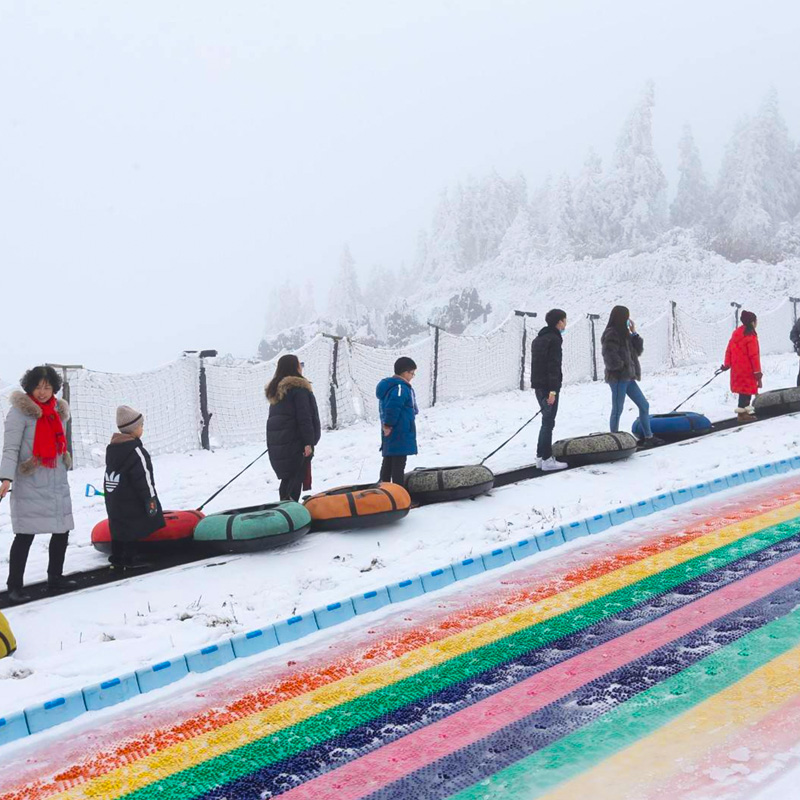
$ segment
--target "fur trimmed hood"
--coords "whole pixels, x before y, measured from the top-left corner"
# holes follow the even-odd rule
[[[32,399],[29,395],[22,391],[17,390],[11,393],[10,398],[11,405],[27,416],[36,419],[40,418],[42,413],[40,408]],[[70,408],[66,401],[62,399],[57,399],[56,408],[62,423],[66,423],[70,418]]]
[[[282,401],[291,389],[304,389],[313,393],[312,385],[307,379],[297,376],[286,376],[279,382],[275,396],[271,398],[267,395],[267,399],[270,405],[275,405]]]

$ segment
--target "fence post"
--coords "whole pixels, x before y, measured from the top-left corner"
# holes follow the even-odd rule
[[[201,422],[200,436],[201,448],[206,450],[210,450],[210,440],[209,436],[210,426],[210,420],[214,413],[209,413],[208,404],[207,382],[204,359],[216,357],[219,353],[215,350],[210,349],[201,351],[193,350],[183,350],[183,356],[197,356],[199,363],[199,391]]]
[[[596,330],[595,321],[601,318],[599,314],[588,313],[586,317],[590,320],[591,328],[591,348],[592,370],[593,381],[598,381],[597,357],[596,336]]]
[[[83,365],[66,365],[51,363],[45,365],[61,371],[62,381],[62,397],[67,404],[70,405],[70,386],[67,371],[71,369],[83,369]],[[68,453],[72,462],[74,462],[72,440],[72,415],[67,422],[65,432]],[[70,463],[70,470],[74,468],[74,463]]]
[[[793,318],[795,324],[798,320],[798,303],[800,303],[800,298],[794,297],[789,297],[790,302],[793,304]]]
[[[330,338],[333,342],[330,376],[329,393],[329,400],[331,420],[330,429],[335,431],[338,421],[338,412],[336,395],[336,391],[338,387],[338,362],[339,344],[342,337],[330,334],[322,333],[323,337]]]
[[[434,346],[433,369],[432,384],[431,407],[435,406],[437,398],[439,359],[440,327],[428,321],[428,326],[434,328]]]
[[[205,450],[210,450],[210,421],[213,413],[209,412],[208,402],[207,379],[205,365],[205,358],[215,358],[218,354],[217,350],[210,349],[200,351],[199,356],[199,361],[200,365],[199,374],[200,403],[201,419],[201,447]]]
[[[529,317],[533,318],[537,317],[537,312],[530,312],[519,310],[515,310],[514,314],[523,318],[523,328],[521,354],[520,383],[520,390],[525,390],[525,363],[527,351],[527,318]]]
[[[676,301],[670,300],[671,312],[671,330],[669,340],[669,366],[674,368],[677,364],[678,342],[679,336],[678,329],[677,306]]]
[[[735,324],[734,329],[739,328],[739,315],[742,304],[733,301],[729,304],[735,308]]]

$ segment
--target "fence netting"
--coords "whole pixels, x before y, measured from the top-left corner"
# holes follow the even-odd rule
[[[148,449],[153,455],[198,449],[201,423],[198,360],[185,357],[156,370],[135,374],[122,374],[98,372],[85,369],[67,371],[70,393],[72,445],[73,459],[76,466],[104,464],[106,445],[117,428],[115,416],[117,405],[128,405],[143,413]]]
[[[72,412],[72,447],[75,466],[102,465],[107,442],[115,429],[115,408],[123,403],[143,411],[148,447],[153,454],[184,452],[202,447],[201,385],[205,386],[210,446],[227,447],[264,441],[268,407],[263,389],[274,374],[277,358],[266,362],[229,357],[201,359],[186,355],[175,362],[152,371],[129,375],[96,372],[84,369],[66,369]],[[418,365],[414,386],[422,410],[434,404],[530,386],[531,345],[543,323],[516,313],[484,335],[456,336],[434,328],[420,341],[399,349],[377,348],[358,341],[319,335],[295,352],[304,364],[304,374],[313,384],[323,427],[343,427],[362,420],[375,421],[378,415],[375,388],[380,379],[393,374],[394,361],[403,354],[412,357]],[[699,320],[671,303],[662,315],[637,327],[644,340],[643,371],[650,374],[672,367],[702,363],[721,363],[736,320],[734,310],[715,321]],[[563,371],[565,384],[604,378],[600,340],[607,318],[572,317],[563,337]],[[797,310],[790,300],[759,316],[758,335],[763,355],[792,352],[789,333]],[[11,386],[0,391],[0,415],[7,416]]]
[[[637,331],[642,338],[644,347],[640,362],[644,374],[653,372],[671,366],[671,345],[673,333],[672,318],[671,312],[665,311],[661,316],[652,321],[637,327]]]
[[[568,322],[568,326],[563,333],[562,356],[563,383],[574,383],[592,380],[594,375],[593,334],[592,323],[586,316],[575,322]],[[599,330],[597,330],[596,357],[600,358]]]
[[[265,362],[223,357],[204,359],[207,388],[208,406],[210,414],[209,435],[212,446],[227,447],[265,440],[265,426],[268,406],[264,390],[275,372],[278,357]],[[328,428],[331,424],[331,414],[328,399],[331,371],[333,342],[331,338],[319,335],[295,352],[303,365],[304,376],[312,383],[317,397],[322,425]]]
[[[340,348],[342,371],[346,376],[350,389],[349,394],[352,399],[352,406],[349,410],[355,417],[373,421],[378,418],[378,401],[375,394],[376,386],[381,379],[394,374],[393,364],[400,356],[410,356],[418,366],[413,384],[419,408],[429,408],[432,401],[433,362],[434,336],[430,336],[403,349],[388,349],[372,347],[355,341],[341,342],[346,347]]]
[[[437,402],[460,399],[519,388],[521,366],[523,323],[522,318],[511,314],[503,323],[489,333],[479,336],[458,336],[440,330],[438,353]]]

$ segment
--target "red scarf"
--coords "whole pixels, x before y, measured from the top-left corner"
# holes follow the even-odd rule
[[[67,449],[66,439],[61,419],[57,411],[57,402],[54,396],[46,403],[41,403],[31,396],[32,400],[40,409],[42,413],[36,423],[33,447],[33,456],[42,467],[53,469],[57,466],[58,457],[66,453]]]

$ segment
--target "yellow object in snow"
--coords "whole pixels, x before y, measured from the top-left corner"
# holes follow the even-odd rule
[[[16,641],[6,617],[0,611],[0,659],[15,652],[17,646]]]

